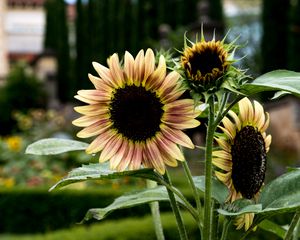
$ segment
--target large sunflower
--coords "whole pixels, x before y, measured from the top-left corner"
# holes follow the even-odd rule
[[[194,147],[192,140],[181,130],[197,127],[201,123],[195,119],[199,114],[194,108],[194,101],[190,99],[178,99],[185,91],[178,82],[180,75],[174,71],[167,74],[165,58],[160,55],[158,66],[155,65],[155,57],[152,50],[148,49],[145,54],[142,49],[134,59],[130,53],[126,52],[124,58],[124,65],[121,66],[118,55],[114,54],[107,60],[108,68],[98,63],[92,63],[100,78],[89,74],[89,78],[94,85],[96,89],[92,90],[80,90],[75,98],[89,105],[75,107],[76,112],[85,115],[73,121],[74,125],[85,128],[76,135],[81,138],[97,136],[86,149],[86,153],[93,154],[101,151],[99,162],[110,160],[110,168],[122,171],[127,168],[133,170],[138,169],[142,166],[156,169],[159,173],[164,174],[166,165],[177,166],[177,160],[184,161],[184,157],[177,144],[190,148]]]
[[[213,164],[218,168],[215,172],[216,177],[228,187],[229,191],[228,201],[232,202],[240,198],[246,198],[248,199],[257,198],[264,181],[266,168],[266,155],[269,150],[271,142],[271,135],[266,135],[266,130],[269,125],[269,114],[264,112],[262,105],[256,101],[252,104],[248,98],[243,98],[239,103],[239,115],[238,115],[232,111],[229,112],[229,117],[225,117],[222,121],[223,126],[219,126],[223,133],[215,138],[221,150],[217,150],[213,151]],[[252,224],[254,215],[240,216],[237,222],[239,229],[244,222],[246,229]]]

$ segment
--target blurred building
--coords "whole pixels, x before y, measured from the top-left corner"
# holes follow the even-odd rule
[[[45,14],[43,6],[45,0],[1,0],[0,7],[0,16],[1,20],[0,25],[0,43],[1,63],[4,62],[4,66],[1,66],[0,73],[3,77],[8,73],[9,64],[20,60],[24,60],[28,62],[32,61],[43,49],[45,18]]]

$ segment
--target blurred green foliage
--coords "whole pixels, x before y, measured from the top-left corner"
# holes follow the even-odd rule
[[[13,112],[16,111],[26,112],[32,108],[41,108],[45,107],[46,103],[46,94],[41,82],[31,73],[24,63],[17,63],[13,68],[9,74],[5,83],[5,85],[0,88],[0,107],[1,111],[0,124],[0,134],[7,134],[11,132],[16,126],[16,122],[13,118]]]

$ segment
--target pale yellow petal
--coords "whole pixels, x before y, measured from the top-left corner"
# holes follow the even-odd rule
[[[102,79],[106,82],[105,83],[113,87],[118,87],[116,83],[112,79],[111,72],[110,72],[109,68],[106,67],[96,62],[92,62],[92,64],[94,68],[101,78]]]

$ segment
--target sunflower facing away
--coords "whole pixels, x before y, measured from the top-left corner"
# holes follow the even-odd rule
[[[184,157],[178,145],[190,148],[194,148],[192,141],[182,130],[197,127],[201,123],[195,119],[199,114],[194,108],[194,101],[190,99],[177,99],[185,92],[178,81],[180,75],[174,71],[167,74],[165,58],[160,55],[158,66],[155,65],[155,57],[153,51],[149,49],[144,53],[142,49],[135,58],[129,53],[125,53],[123,66],[121,66],[118,55],[114,54],[107,60],[108,68],[93,61],[93,66],[100,77],[89,74],[89,78],[96,88],[92,90],[80,90],[75,98],[89,105],[75,107],[76,112],[85,115],[73,121],[74,125],[85,128],[76,135],[81,138],[97,137],[91,143],[85,151],[89,154],[101,152],[99,159],[100,163],[110,160],[110,167],[119,171],[127,169],[134,170],[138,169],[142,166],[156,169],[159,173],[164,174],[166,165],[177,166],[177,160],[184,161]]]
[[[239,115],[230,110],[229,117],[225,117],[222,121],[223,126],[218,126],[223,132],[223,134],[215,138],[221,150],[217,150],[213,151],[213,164],[219,169],[215,171],[215,176],[228,187],[230,193],[227,200],[231,202],[241,198],[246,198],[248,199],[257,198],[264,181],[266,166],[266,155],[269,150],[271,142],[271,135],[266,135],[266,130],[269,125],[269,114],[265,113],[261,104],[256,101],[252,104],[248,98],[243,98],[239,103]],[[250,213],[238,217],[236,223],[238,228],[245,226],[246,231],[251,225],[255,214]]]
[[[182,54],[181,59],[181,64],[186,76],[188,80],[188,83],[192,88],[203,91],[206,91],[213,88],[217,88],[221,85],[223,81],[223,77],[228,69],[230,65],[233,61],[233,54],[228,53],[233,47],[232,43],[228,45],[224,44],[224,40],[220,41],[215,41],[214,39],[211,41],[206,41],[202,35],[202,40],[198,42],[192,44],[192,46],[186,46]]]

